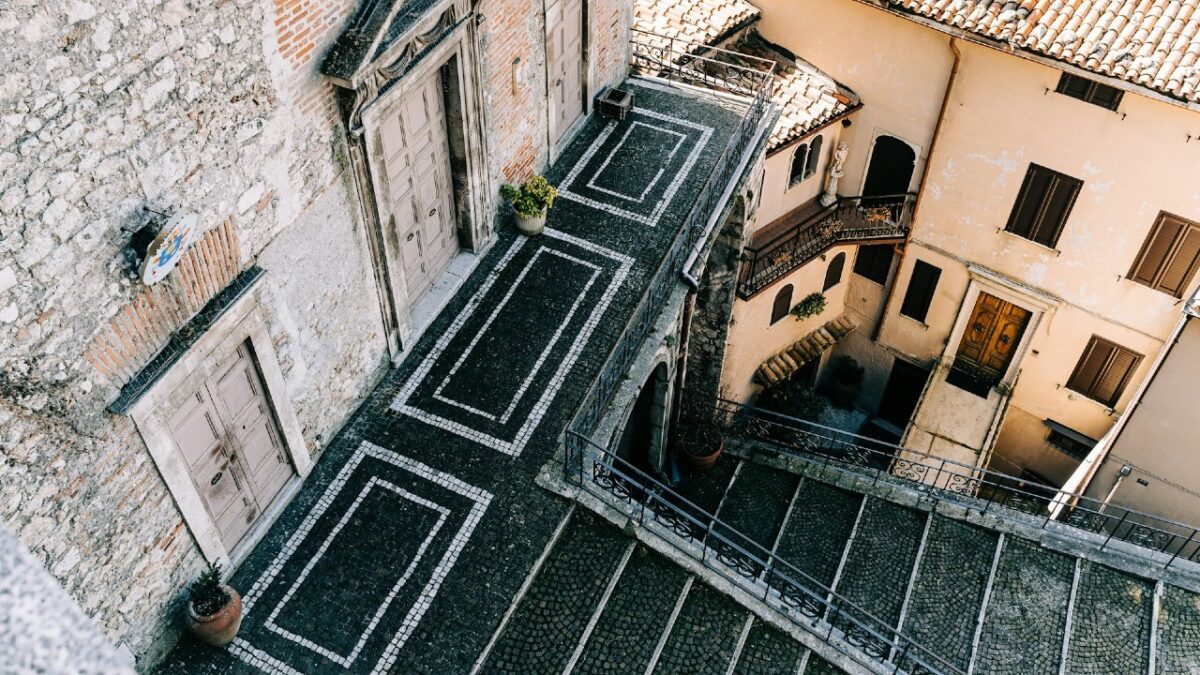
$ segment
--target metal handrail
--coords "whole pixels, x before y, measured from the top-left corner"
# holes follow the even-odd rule
[[[766,242],[744,248],[746,260],[740,272],[738,292],[740,297],[747,299],[798,267],[813,259],[838,243],[890,239],[902,239],[907,236],[912,207],[915,202],[915,192],[890,195],[840,197],[832,204],[810,215]]]
[[[730,432],[766,443],[777,452],[818,459],[823,465],[851,474],[871,473],[878,478],[903,480],[935,499],[948,499],[959,505],[972,502],[981,514],[996,506],[1040,518],[1043,529],[1052,521],[1102,538],[1101,551],[1108,547],[1114,539],[1170,556],[1163,568],[1168,568],[1182,560],[1196,562],[1200,555],[1200,527],[1105,502],[1086,495],[1062,491],[1057,487],[874,439],[756,407],[720,399],[715,405],[732,423]]]
[[[581,488],[637,519],[639,525],[669,536],[661,538],[685,555],[749,591],[835,649],[869,668],[890,667],[892,673],[963,675],[964,671],[891,626],[888,622],[855,603],[739,531],[583,434],[567,431],[567,444],[577,451],[567,454],[578,459],[578,465],[569,467]],[[843,642],[857,649],[845,649]]]
[[[707,88],[752,97],[769,93],[776,63],[771,60],[637,29],[631,29],[631,67],[640,74],[658,76],[672,82],[679,80],[696,83]],[[739,61],[747,65],[730,62],[734,60]]]

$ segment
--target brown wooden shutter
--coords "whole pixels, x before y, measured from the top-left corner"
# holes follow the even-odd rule
[[[1200,227],[1189,225],[1183,231],[1173,257],[1164,272],[1158,284],[1158,288],[1177,297],[1182,297],[1193,277],[1200,262]]]
[[[1147,238],[1128,276],[1133,280],[1179,298],[1183,296],[1200,266],[1200,225],[1162,212]]]
[[[1160,214],[1158,220],[1147,238],[1129,275],[1130,279],[1149,286],[1153,286],[1183,227],[1183,223],[1176,219],[1168,217],[1164,214]]]
[[[1055,246],[1070,211],[1077,196],[1082,183],[1075,179],[1056,173],[1051,179],[1043,207],[1035,224],[1031,239],[1049,247]]]
[[[1024,180],[1006,228],[1007,230],[1029,239],[1042,204],[1049,187],[1050,175],[1037,165],[1031,165]]]
[[[1032,163],[1029,168],[1006,226],[1006,230],[1049,247],[1054,247],[1081,188],[1082,181]]]
[[[1116,404],[1142,358],[1141,355],[1097,336],[1093,336],[1070,378],[1067,387],[1111,407]]]

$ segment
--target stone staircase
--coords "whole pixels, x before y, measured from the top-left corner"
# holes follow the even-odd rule
[[[777,628],[765,622],[729,597],[589,512],[578,509],[569,515],[476,665],[473,673],[514,673],[642,673],[831,675],[844,672]]]
[[[1200,673],[1200,594],[1048,548],[1032,541],[848,489],[726,454],[711,474],[681,489],[707,509],[715,502],[719,522],[757,543],[964,672],[1024,675],[1157,673],[1167,675]]]

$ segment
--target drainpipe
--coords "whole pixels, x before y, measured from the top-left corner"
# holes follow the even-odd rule
[[[1101,513],[1104,512],[1115,495],[1123,481],[1127,477],[1132,474],[1132,467],[1129,465],[1123,465],[1118,475],[1103,502],[1097,510]]]
[[[962,54],[957,44],[957,37],[950,36],[949,45],[953,55],[953,61],[941,103],[938,116],[930,143],[925,169],[922,174],[910,219],[910,239],[912,225],[916,223],[919,212],[924,200],[926,184],[929,176],[929,171],[940,137],[946,113],[960,67]],[[894,285],[888,296],[879,321],[874,330],[871,337],[872,341],[878,341],[889,312],[893,304],[897,290]],[[909,247],[905,246],[900,253],[900,259],[897,265],[897,270],[901,269]]]

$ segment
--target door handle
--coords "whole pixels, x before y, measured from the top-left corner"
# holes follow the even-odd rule
[[[415,231],[414,233],[409,233],[407,237],[406,236],[406,241],[412,241],[415,235]]]
[[[562,79],[560,78],[556,80],[554,86],[558,87],[559,86],[562,84]]]
[[[210,481],[210,486],[215,486],[221,479],[223,475],[223,472],[219,472],[214,475]]]
[[[437,211],[436,206],[435,208],[431,209],[428,215],[429,217],[433,217],[435,215]]]

